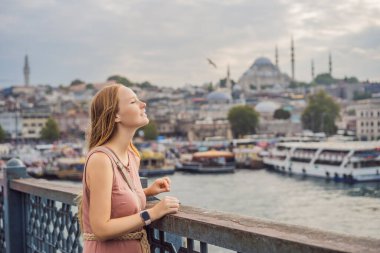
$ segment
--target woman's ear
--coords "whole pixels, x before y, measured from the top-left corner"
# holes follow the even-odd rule
[[[119,115],[117,113],[116,115],[115,122],[117,123],[121,121],[121,119]]]

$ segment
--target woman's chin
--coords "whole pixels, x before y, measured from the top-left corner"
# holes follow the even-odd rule
[[[150,121],[149,120],[146,116],[145,119],[145,120],[142,126],[144,126],[148,124],[149,124]]]

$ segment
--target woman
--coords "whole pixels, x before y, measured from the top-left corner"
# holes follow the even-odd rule
[[[137,150],[132,143],[132,139],[137,129],[149,123],[145,110],[146,104],[140,100],[132,90],[119,84],[115,84],[104,88],[97,93],[93,99],[90,111],[91,124],[88,136],[89,148],[83,179],[82,214],[79,215],[83,222],[84,253],[122,252],[141,253],[149,252],[149,246],[146,239],[146,233],[143,227],[153,221],[159,219],[167,214],[176,213],[179,207],[179,200],[173,197],[165,197],[152,208],[145,210],[146,196],[153,196],[159,193],[170,191],[170,179],[166,177],[156,180],[149,188],[142,189],[138,172],[140,158]]]

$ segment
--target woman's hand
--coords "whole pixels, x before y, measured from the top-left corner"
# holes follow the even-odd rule
[[[171,180],[167,177],[162,177],[164,178],[159,178],[154,181],[144,192],[145,192],[146,196],[153,196],[163,192],[170,192],[170,190]]]
[[[159,219],[168,214],[173,214],[178,212],[179,206],[179,200],[176,198],[174,197],[166,196],[152,208],[150,210],[150,214],[152,219],[155,220]]]

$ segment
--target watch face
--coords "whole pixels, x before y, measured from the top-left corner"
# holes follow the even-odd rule
[[[141,216],[145,221],[150,220],[150,216],[148,212],[147,211],[143,211],[141,214]]]

